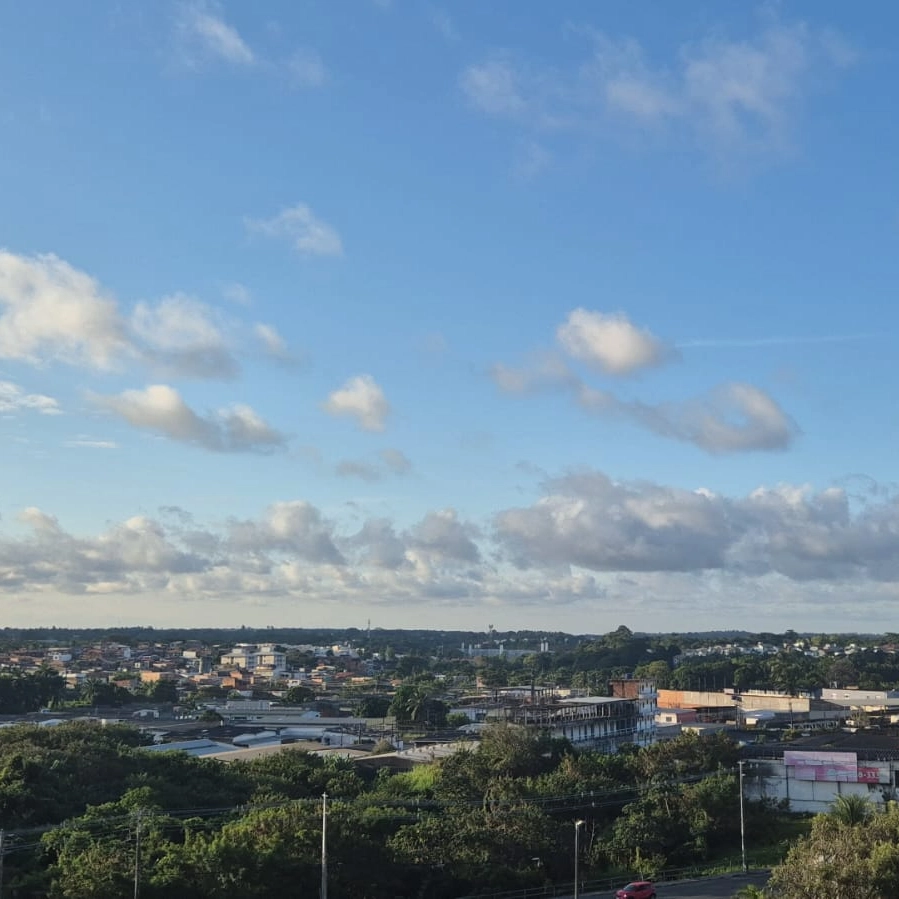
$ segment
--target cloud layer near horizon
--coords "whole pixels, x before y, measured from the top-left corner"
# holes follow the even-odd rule
[[[886,597],[899,579],[899,501],[890,494],[854,498],[841,486],[817,492],[801,486],[762,487],[740,498],[644,482],[621,484],[595,470],[583,470],[548,480],[534,504],[502,510],[486,522],[465,521],[451,508],[435,509],[405,528],[385,518],[370,517],[355,525],[335,520],[304,499],[274,502],[253,519],[232,518],[214,529],[197,523],[182,509],[162,509],[157,517],[137,515],[94,536],[76,536],[45,511],[29,507],[19,517],[24,534],[0,536],[0,592],[27,595],[46,593],[131,595],[145,599],[172,597],[262,601],[300,597],[310,602],[383,603],[430,601],[476,606],[585,603],[599,613],[609,601],[637,602],[666,583],[670,600],[692,583],[697,606],[720,603],[719,583],[728,583],[731,603],[750,599],[771,584],[798,607],[814,604],[842,589]]]

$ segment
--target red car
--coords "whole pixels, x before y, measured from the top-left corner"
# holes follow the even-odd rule
[[[649,881],[637,881],[629,884],[616,892],[616,899],[656,899],[656,893],[653,883]]]

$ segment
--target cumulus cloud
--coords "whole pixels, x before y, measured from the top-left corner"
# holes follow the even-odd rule
[[[451,508],[447,508],[438,511],[430,512],[409,531],[409,542],[413,549],[427,554],[430,562],[436,560],[443,561],[452,560],[460,562],[476,563],[480,561],[481,553],[475,541],[480,533],[475,526],[460,519],[456,510]]]
[[[246,226],[249,231],[273,238],[286,239],[299,254],[306,256],[341,256],[343,252],[342,240],[334,227],[319,219],[306,203],[299,203],[291,207],[286,208],[270,219],[246,219]]]
[[[661,365],[670,357],[671,351],[663,342],[646,330],[635,327],[623,313],[610,314],[578,308],[572,311],[557,331],[558,342],[569,355],[598,369],[606,374],[621,376],[632,374],[643,369]]]
[[[335,543],[333,523],[326,520],[319,509],[309,502],[297,500],[273,503],[258,521],[232,521],[229,526],[228,544],[231,549],[240,552],[249,552],[260,558],[271,553],[287,553],[310,562],[343,565],[345,560]],[[268,565],[263,561],[261,571]]]
[[[191,298],[180,294],[164,298],[156,304],[138,303],[131,316],[131,329],[137,344],[148,361],[160,370],[182,376],[204,378],[233,378],[239,373],[240,367],[231,350],[220,326],[215,322],[210,308]]]
[[[342,387],[329,395],[323,406],[326,411],[333,416],[353,418],[361,429],[368,431],[383,431],[386,426],[386,420],[390,412],[390,406],[382,389],[371,375],[363,374],[349,379]]]
[[[833,487],[817,492],[806,486],[784,485],[756,490],[744,497],[726,497],[702,489],[688,490],[644,482],[622,484],[597,471],[583,471],[548,481],[543,496],[531,506],[504,510],[494,517],[495,539],[509,560],[521,568],[571,565],[603,572],[701,572],[717,570],[752,578],[775,574],[795,580],[894,580],[899,574],[899,503],[894,496],[853,509],[843,488]]]
[[[284,339],[273,326],[262,323],[256,323],[253,329],[255,336],[262,346],[264,351],[269,357],[284,362],[292,361],[293,357]]]
[[[52,254],[26,257],[0,250],[0,358],[24,361],[35,364],[47,361],[59,361],[107,370],[131,351],[126,324],[121,317],[115,300],[104,292],[97,281]]]
[[[211,2],[192,2],[181,5],[176,23],[176,32],[182,61],[192,67],[211,62],[220,62],[245,67],[255,65],[256,55],[234,26],[226,22],[217,3]]]
[[[382,462],[391,473],[398,475],[404,475],[409,473],[412,469],[412,464],[408,457],[400,450],[395,448],[385,448],[380,451],[379,455]]]
[[[23,410],[31,410],[46,415],[55,415],[61,413],[58,402],[53,398],[42,394],[30,394],[25,392],[18,385],[8,381],[0,381],[0,414],[8,414]]]
[[[507,393],[524,394],[557,391],[570,395],[581,408],[592,415],[623,420],[667,438],[689,443],[714,454],[754,451],[784,450],[792,444],[800,432],[797,425],[773,398],[759,387],[742,383],[724,383],[703,396],[684,401],[653,403],[624,399],[614,392],[588,384],[558,351],[535,352],[520,368],[495,363],[488,373],[499,389]],[[556,333],[557,342],[568,356],[585,363],[606,375],[619,377],[662,364],[675,356],[675,350],[645,329],[637,329],[622,312],[610,315],[580,308],[572,311]]]
[[[28,257],[0,250],[0,358],[26,362],[36,365],[58,362],[106,372],[138,364],[166,377],[224,379],[236,377],[240,370],[234,336],[242,330],[240,323],[192,297],[177,293],[153,302],[137,302],[129,312],[91,276],[51,254]],[[280,338],[271,326],[260,325],[255,333],[270,354],[278,350]]]
[[[518,567],[570,565],[601,571],[684,571],[720,567],[729,544],[731,528],[723,501],[709,494],[647,484],[621,485],[599,472],[584,472],[548,482],[546,494],[532,506],[502,511],[495,518],[496,537]]]
[[[893,493],[880,491],[863,503],[838,486],[817,490],[805,485],[769,485],[737,497],[649,482],[619,482],[598,471],[584,469],[546,481],[536,502],[498,512],[486,531],[451,508],[430,511],[406,528],[384,517],[369,518],[353,531],[304,499],[276,501],[252,518],[233,518],[216,527],[205,527],[182,509],[162,510],[159,520],[140,514],[90,536],[72,534],[51,512],[27,507],[18,516],[25,535],[0,534],[0,593],[17,595],[105,594],[160,599],[165,596],[222,603],[283,598],[286,603],[396,604],[425,603],[538,610],[543,615],[576,605],[591,614],[647,611],[676,623],[686,602],[700,614],[731,612],[743,603],[782,616],[820,611],[826,603],[845,611],[847,596],[859,601],[868,596],[881,610],[899,598],[899,502]]]
[[[789,147],[793,122],[805,96],[818,84],[820,73],[842,69],[854,62],[856,54],[843,38],[832,30],[817,30],[804,23],[783,23],[769,19],[768,24],[752,36],[733,40],[716,32],[699,41],[680,45],[669,59],[652,59],[641,44],[632,38],[617,39],[590,28],[572,29],[587,44],[587,52],[568,66],[554,68],[531,63],[504,52],[463,70],[459,86],[474,108],[487,115],[516,121],[526,128],[548,132],[571,131],[605,133],[614,125],[687,136],[699,148],[714,155],[738,153],[778,153]]]
[[[286,444],[286,437],[266,423],[251,407],[239,404],[205,415],[198,414],[185,402],[178,391],[167,385],[152,385],[142,390],[127,390],[118,395],[93,397],[97,405],[110,411],[136,428],[147,430],[174,440],[218,452],[263,452],[283,448]]]
[[[722,454],[738,452],[783,450],[792,445],[799,432],[797,425],[771,396],[759,388],[749,384],[732,383],[719,386],[706,396],[680,403],[652,404],[623,400],[611,393],[580,384],[576,392],[576,399],[583,408],[595,415],[621,418],[664,437],[692,444],[712,454]]]
[[[77,594],[110,592],[133,593],[163,589],[174,576],[203,569],[209,562],[177,545],[157,522],[142,516],[136,516],[94,537],[78,537],[67,532],[53,515],[33,507],[22,510],[18,518],[31,532],[24,538],[0,538],[0,590],[17,593],[48,592]]]

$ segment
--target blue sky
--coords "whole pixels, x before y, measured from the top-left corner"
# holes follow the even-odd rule
[[[603,631],[624,623],[636,630],[716,628],[887,629],[899,594],[899,506],[894,495],[896,282],[899,271],[899,130],[891,91],[899,64],[891,41],[899,15],[890,3],[871,4],[862,18],[844,3],[443,4],[359,0],[347,3],[13,4],[4,10],[0,41],[0,512],[0,599],[6,624],[357,625]]]

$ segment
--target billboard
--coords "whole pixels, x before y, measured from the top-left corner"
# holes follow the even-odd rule
[[[798,780],[857,783],[859,778],[856,752],[801,751],[784,751],[784,763],[788,770],[788,777],[791,768],[793,777]]]

